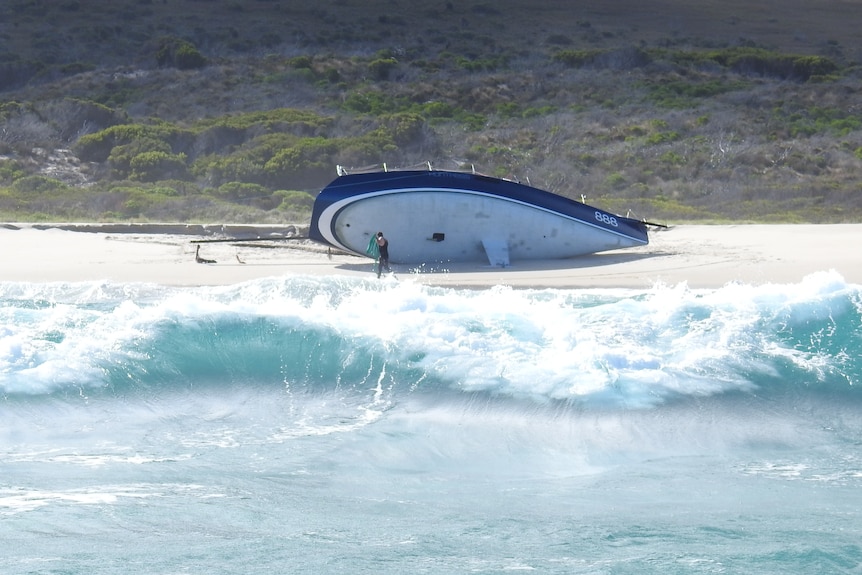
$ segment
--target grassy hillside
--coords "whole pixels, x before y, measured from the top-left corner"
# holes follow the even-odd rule
[[[445,169],[474,166],[481,171],[520,180],[615,211],[671,221],[858,221],[862,215],[862,110],[858,101],[862,49],[856,41],[862,12],[860,1],[708,2],[616,0],[587,5],[559,0],[413,3],[402,0],[320,0],[312,3],[281,0],[11,0],[0,5],[0,220],[149,220],[275,222],[306,219],[314,193],[334,177],[336,164],[408,166],[429,162]]]

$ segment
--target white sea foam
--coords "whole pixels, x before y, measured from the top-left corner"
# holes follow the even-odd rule
[[[118,286],[53,286],[42,300],[65,301],[32,309],[9,299],[2,309],[7,324],[0,333],[0,387],[8,393],[44,393],[68,387],[91,388],[114,384],[107,376],[139,366],[133,377],[146,377],[155,347],[181,348],[186,342],[164,340],[173,328],[218,342],[225,332],[263,319],[275,331],[290,326],[312,337],[325,333],[342,341],[342,363],[367,362],[372,385],[378,368],[391,374],[403,369],[418,370],[465,392],[490,392],[539,400],[585,400],[622,403],[631,407],[648,406],[677,395],[700,396],[753,388],[750,373],[777,374],[772,358],[789,359],[802,369],[829,375],[835,359],[831,351],[803,350],[775,338],[776,327],[813,321],[834,322],[832,305],[847,307],[859,288],[847,286],[835,272],[811,275],[798,285],[731,285],[715,290],[691,290],[684,286],[656,286],[650,290],[516,290],[499,286],[485,291],[431,288],[408,282],[331,281],[326,278],[272,279],[216,288],[166,289],[160,297],[151,286],[137,302]],[[237,354],[234,367],[249,350],[237,346],[220,352]],[[252,331],[237,342],[260,337]],[[249,371],[244,377],[267,376]],[[204,356],[186,359],[207,361]]]

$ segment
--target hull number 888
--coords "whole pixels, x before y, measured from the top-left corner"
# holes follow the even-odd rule
[[[616,218],[608,214],[599,211],[595,211],[595,217],[598,222],[611,226],[618,227],[618,223]]]

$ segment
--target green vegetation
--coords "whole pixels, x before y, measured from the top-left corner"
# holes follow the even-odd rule
[[[844,136],[849,136],[862,130],[862,115],[857,111],[851,108],[826,108],[815,106],[802,110],[786,110],[782,108],[776,108],[773,112],[773,116],[777,121],[781,121],[786,125],[785,129],[789,136],[794,138],[809,137],[817,135]]]
[[[643,84],[649,95],[649,99],[661,108],[696,108],[703,100],[716,97],[726,93],[745,90],[751,87],[751,83],[741,79],[731,80],[713,78],[701,80],[695,79],[668,79],[664,78],[656,81],[646,80]]]
[[[588,20],[573,7],[550,2],[443,3],[392,14],[390,3],[322,0],[309,7],[281,2],[163,2],[93,0],[93,10],[83,10],[78,2],[17,1],[0,8],[0,21],[6,22],[0,63],[0,218],[22,220],[214,220],[278,222],[307,219],[315,193],[335,176],[335,166],[412,166],[429,160],[436,168],[475,168],[489,174],[513,178],[622,213],[631,212],[653,220],[856,221],[862,216],[862,118],[858,106],[860,64],[851,60],[857,32],[841,6],[825,13],[797,0],[784,4],[776,30],[796,29],[788,21],[804,22],[811,39],[807,46],[787,32],[766,34],[755,20],[702,18],[705,27],[668,33],[667,22],[633,2],[627,9],[632,19],[591,10]],[[709,11],[710,1],[686,9]]]
[[[822,56],[783,53],[754,47],[733,47],[716,50],[672,51],[658,50],[654,52],[653,58],[663,58],[681,65],[692,67],[699,67],[707,63],[718,64],[728,71],[747,76],[765,77],[804,82],[816,77],[823,77],[838,72],[839,66],[830,59]]]
[[[162,38],[159,42],[159,46],[155,57],[158,65],[164,67],[169,66],[184,70],[200,68],[206,65],[206,58],[200,53],[196,47],[186,40],[175,38]]]

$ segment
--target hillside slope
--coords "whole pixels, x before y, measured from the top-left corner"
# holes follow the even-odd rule
[[[670,220],[856,221],[862,214],[862,113],[858,101],[862,49],[856,41],[862,12],[860,1],[702,2],[620,0],[590,4],[548,0],[529,2],[434,2],[327,0],[314,2],[211,0],[11,0],[0,7],[0,219],[40,219],[281,221],[306,217],[312,194],[335,175],[334,165],[411,165],[429,161],[440,167],[475,167],[496,175],[528,179],[532,184],[617,211]]]

